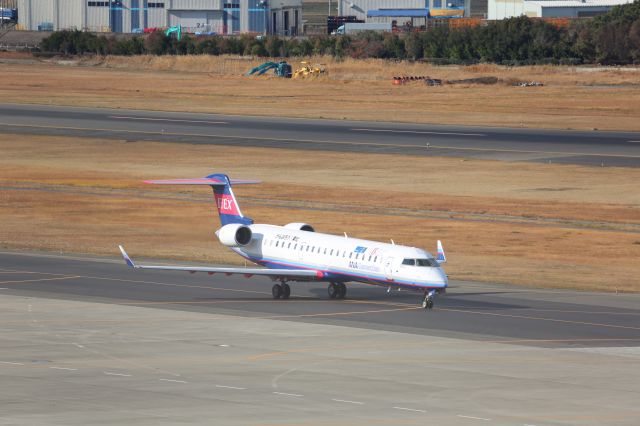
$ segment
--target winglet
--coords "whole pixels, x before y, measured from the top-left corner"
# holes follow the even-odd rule
[[[437,243],[437,254],[436,261],[441,264],[446,263],[446,257],[442,244],[440,240],[438,240]]]
[[[120,245],[118,246],[125,261],[127,265],[133,268],[137,267],[128,255],[122,245]]]

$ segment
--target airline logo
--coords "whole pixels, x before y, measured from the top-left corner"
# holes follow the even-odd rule
[[[367,247],[359,246],[357,246],[354,251],[356,253],[365,253],[367,249]]]
[[[232,196],[228,194],[215,194],[215,198],[218,209],[220,214],[235,215],[239,215],[239,212]]]

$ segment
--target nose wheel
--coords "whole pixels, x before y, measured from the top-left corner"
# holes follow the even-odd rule
[[[346,285],[343,283],[333,283],[333,282],[329,284],[328,289],[328,294],[331,299],[343,299],[346,297],[347,289]]]
[[[436,294],[435,290],[431,290],[431,291],[425,293],[422,303],[422,307],[425,309],[431,310],[433,308],[434,304],[435,294]]]

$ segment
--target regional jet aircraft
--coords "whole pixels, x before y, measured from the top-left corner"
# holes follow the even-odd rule
[[[118,246],[128,266],[139,269],[174,270],[209,273],[242,274],[246,277],[257,276],[269,276],[275,283],[272,288],[273,299],[289,299],[291,292],[288,282],[309,281],[328,282],[328,296],[333,299],[343,299],[347,292],[346,282],[358,282],[386,287],[389,291],[393,289],[410,289],[424,292],[422,307],[429,310],[433,307],[435,295],[444,292],[448,284],[447,276],[441,266],[446,260],[441,241],[437,241],[437,257],[417,248],[341,236],[317,233],[311,225],[304,223],[290,223],[284,226],[264,224],[255,224],[253,220],[243,215],[230,186],[239,184],[258,183],[257,181],[231,180],[225,174],[212,174],[204,178],[144,181],[153,184],[190,185],[208,185],[212,187],[222,227],[215,232],[219,241],[244,258],[265,268],[173,266],[139,265],[133,262],[122,246]]]

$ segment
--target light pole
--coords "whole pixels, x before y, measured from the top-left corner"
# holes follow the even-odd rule
[[[263,22],[264,28],[263,35],[266,36],[268,31],[267,11],[268,7],[267,0],[260,0],[258,3],[258,7],[262,8],[263,12]]]

